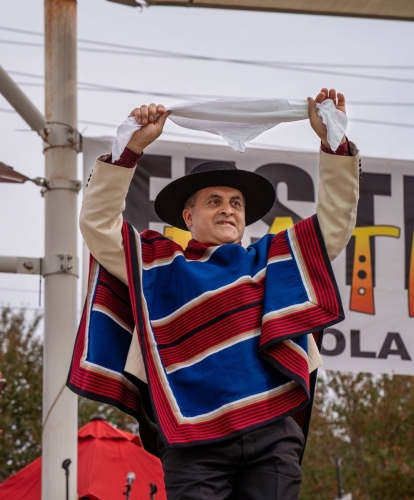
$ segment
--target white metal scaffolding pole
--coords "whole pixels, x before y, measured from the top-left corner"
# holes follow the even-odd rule
[[[77,177],[77,150],[79,143],[77,132],[77,101],[76,0],[45,0],[45,115],[47,122],[48,143],[45,150],[45,177],[49,184],[45,194],[45,260],[52,262],[45,277],[44,358],[43,385],[43,440],[42,463],[42,500],[64,500],[66,496],[65,473],[61,463],[66,459],[71,459],[69,482],[69,500],[77,499],[77,397],[65,387],[77,326],[77,190],[75,181]]]

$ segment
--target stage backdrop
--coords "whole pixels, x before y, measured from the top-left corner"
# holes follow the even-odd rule
[[[365,371],[414,375],[414,162],[362,157],[363,171],[357,225],[347,248],[332,263],[343,301],[346,318],[342,323],[326,331],[323,343],[324,368],[348,371]],[[128,195],[124,215],[140,232],[150,227],[184,245],[189,240],[189,233],[168,226],[159,220],[154,211],[153,202],[159,190],[172,180],[185,174],[204,160],[222,160],[234,162],[238,168],[255,171],[268,178],[276,186],[277,200],[273,208],[262,220],[247,228],[242,244],[247,245],[269,232],[275,233],[306,217],[315,213],[318,182],[318,153],[249,148],[243,154],[233,151],[230,147],[202,144],[188,144],[159,140],[148,148],[137,169]],[[84,138],[84,186],[97,156],[110,151],[112,138]]]

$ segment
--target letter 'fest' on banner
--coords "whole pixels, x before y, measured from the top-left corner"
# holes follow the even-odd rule
[[[345,321],[325,331],[322,351],[325,369],[349,371],[414,375],[414,162],[362,157],[362,174],[357,224],[347,248],[332,263],[344,305]],[[154,212],[153,201],[160,190],[171,181],[187,173],[196,165],[206,160],[221,160],[235,162],[238,168],[254,171],[268,178],[276,186],[277,199],[273,209],[260,221],[246,228],[243,245],[248,245],[267,233],[276,233],[315,213],[318,187],[318,153],[290,151],[275,149],[261,149],[251,146],[242,155],[228,147],[208,144],[189,144],[159,140],[148,147],[137,169],[127,199],[124,217],[140,231],[151,228],[185,246],[190,236],[187,232],[168,226],[160,221]],[[110,151],[113,138],[84,138],[84,187],[97,157]],[[86,287],[88,258],[84,258],[83,280]]]

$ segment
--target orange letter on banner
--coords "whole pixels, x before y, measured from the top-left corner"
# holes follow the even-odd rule
[[[350,310],[370,314],[375,314],[374,305],[372,266],[372,259],[370,247],[370,238],[377,236],[385,236],[398,238],[400,234],[400,228],[392,226],[368,226],[364,227],[356,227],[353,232],[355,239],[355,249],[352,276]]]
[[[189,231],[185,231],[174,227],[168,226],[166,226],[164,230],[164,236],[165,236],[171,239],[185,250],[188,244],[188,243],[191,239],[191,234]]]
[[[409,268],[408,290],[409,310],[409,316],[412,317],[414,316],[414,232],[413,234],[411,248]]]
[[[268,232],[268,234],[276,234],[293,226],[294,224],[292,217],[276,217],[273,222]]]

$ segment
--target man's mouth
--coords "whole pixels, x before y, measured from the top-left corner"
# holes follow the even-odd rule
[[[233,221],[229,220],[221,220],[223,221],[219,221],[218,224],[223,225],[230,225],[234,227],[235,227],[235,223]]]

